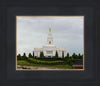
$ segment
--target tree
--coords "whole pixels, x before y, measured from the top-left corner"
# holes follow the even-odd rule
[[[34,50],[33,52],[33,56],[32,56],[34,59]]]
[[[56,50],[55,58],[58,58],[58,52]]]
[[[74,52],[72,56],[73,59],[77,59],[77,56]]]
[[[25,60],[27,59],[26,53],[23,53],[22,59]]]
[[[69,57],[69,53],[66,54],[68,55],[64,58],[69,59],[70,55]]]
[[[26,57],[26,53],[23,53],[23,57]]]
[[[17,57],[21,57],[20,53],[19,55],[18,53]]]
[[[80,57],[80,59],[84,60],[83,59],[83,53]]]
[[[83,59],[83,54],[81,55],[82,57]]]
[[[69,58],[69,53],[67,53],[67,58]]]
[[[19,53],[17,56],[17,60],[21,60],[21,56],[22,57]]]
[[[82,55],[79,53],[76,58],[77,59],[83,59],[83,55]]]
[[[81,58],[80,52],[78,55],[78,59],[82,59]]]
[[[42,52],[40,52],[40,58],[44,58],[44,53]]]
[[[28,56],[30,58],[32,58],[32,56],[30,52]]]

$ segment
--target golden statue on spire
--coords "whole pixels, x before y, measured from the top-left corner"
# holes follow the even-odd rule
[[[49,28],[49,32],[51,32],[51,28]]]

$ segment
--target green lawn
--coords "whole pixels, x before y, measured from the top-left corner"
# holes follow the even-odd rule
[[[32,66],[36,66],[43,67],[55,67],[68,69],[72,69],[74,68],[70,65],[66,64],[56,64],[58,65],[54,64],[56,65],[50,64],[41,64],[37,63],[39,64],[32,62],[30,62],[26,60],[18,60],[17,63],[17,65]],[[33,61],[43,62],[41,63],[45,62],[43,61],[37,60],[31,60]],[[55,61],[50,61],[52,62],[48,62],[51,63]],[[54,62],[59,62],[57,61],[56,61]],[[61,60],[60,62],[62,62]]]

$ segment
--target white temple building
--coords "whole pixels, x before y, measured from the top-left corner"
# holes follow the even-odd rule
[[[40,57],[40,52],[43,52],[45,57],[51,57],[55,56],[56,52],[58,53],[58,57],[60,58],[64,58],[66,55],[66,48],[59,48],[55,45],[53,43],[53,39],[51,31],[51,28],[49,28],[49,32],[47,40],[47,44],[45,45],[41,48],[34,48],[34,56],[38,57],[36,58]]]

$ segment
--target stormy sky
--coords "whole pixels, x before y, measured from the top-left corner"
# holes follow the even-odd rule
[[[47,17],[39,16],[41,17],[37,16],[29,16],[31,17],[27,16],[28,17],[21,16],[17,16],[17,54],[19,54],[19,52],[22,56],[24,52],[28,55],[28,53],[32,53],[35,47],[36,48],[42,48],[43,45],[47,44],[47,37],[49,32],[49,28],[51,28],[51,30],[53,37],[53,42],[57,47],[62,48],[66,48],[66,52],[69,52],[70,56],[71,55],[75,52],[76,54],[80,53],[83,54],[83,22],[84,24],[83,16],[59,16],[53,17],[55,16],[48,16],[50,17],[46,16]]]

